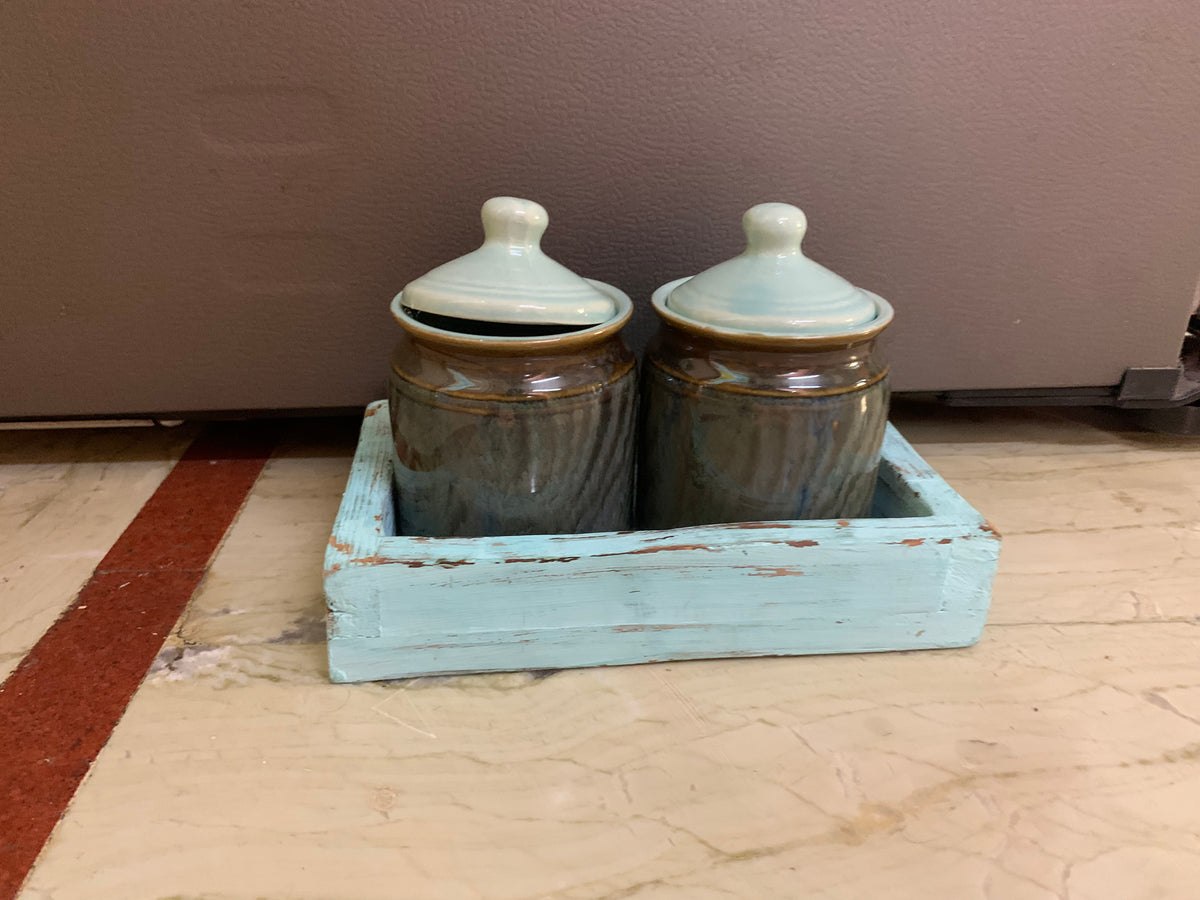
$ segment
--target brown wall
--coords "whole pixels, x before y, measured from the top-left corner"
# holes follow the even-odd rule
[[[0,417],[357,405],[379,397],[392,333],[386,302],[407,279],[478,242],[478,204],[497,192],[532,197],[551,210],[547,250],[581,272],[619,285],[643,302],[652,288],[737,251],[741,210],[766,198],[797,202],[810,213],[810,254],[891,300],[899,312],[892,345],[897,387],[911,390],[1115,384],[1126,366],[1172,364],[1200,268],[1200,22],[1194,0],[1100,3],[1035,0],[846,0],[544,2],[540,0],[132,3],[13,1],[0,8]]]

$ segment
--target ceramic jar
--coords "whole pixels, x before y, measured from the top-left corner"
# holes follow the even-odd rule
[[[545,255],[539,245],[549,217],[539,204],[513,198],[493,198],[483,206],[484,245],[410,283],[392,302],[392,313],[404,331],[392,359],[389,402],[396,457],[397,518],[402,535],[458,537],[621,530],[631,526],[636,388],[635,359],[618,334],[632,312],[628,296],[612,286],[577,276]]]
[[[870,510],[888,411],[887,367],[876,341],[893,317],[891,305],[805,257],[800,246],[808,223],[799,208],[772,202],[753,207],[744,215],[747,251],[700,274],[663,285],[651,298],[662,325],[647,355],[644,375],[639,470],[639,517],[642,528],[663,528],[729,522],[862,517]]]

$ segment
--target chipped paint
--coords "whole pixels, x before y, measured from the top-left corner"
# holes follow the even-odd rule
[[[653,547],[645,547],[637,549],[613,553],[595,554],[596,558],[607,557],[640,555],[664,552],[699,550],[710,552],[717,552],[715,548],[702,544],[678,544],[674,545],[665,545]]]
[[[454,560],[441,558],[435,560],[421,559],[390,558],[377,555],[354,558],[349,562],[353,565],[369,566],[388,565],[401,565],[411,568],[438,567],[445,568],[451,568],[468,565],[474,565],[476,561],[463,559]]]
[[[540,564],[544,563],[565,562],[571,562],[579,559],[579,556],[567,556],[565,557],[548,557],[526,558],[508,558],[503,560],[504,563],[535,563]]]
[[[889,543],[893,545],[901,545],[909,547],[918,547],[924,544],[925,538],[911,538]]]
[[[819,542],[815,540],[807,539],[795,540],[783,541],[786,545],[797,548],[802,548],[819,546]]]

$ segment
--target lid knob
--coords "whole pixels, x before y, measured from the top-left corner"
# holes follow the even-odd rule
[[[510,197],[494,197],[483,203],[481,215],[486,243],[503,243],[517,253],[538,248],[548,225],[548,214],[544,207],[533,201]]]
[[[789,203],[760,203],[747,210],[743,217],[743,229],[747,239],[747,253],[758,255],[789,256],[802,255],[801,244],[807,230],[807,218],[802,210]]]

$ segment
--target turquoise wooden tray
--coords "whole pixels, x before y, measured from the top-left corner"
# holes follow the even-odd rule
[[[889,424],[872,519],[742,523],[658,531],[468,539],[409,537],[395,534],[391,439],[387,404],[383,400],[367,407],[358,449],[326,555],[325,590],[329,610],[328,647],[331,680],[342,683],[423,675],[610,665],[702,658],[836,653],[958,647],[977,642],[985,620],[999,552],[999,535],[925,463]]]

